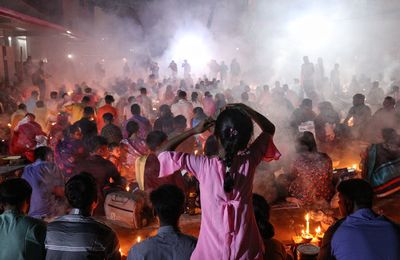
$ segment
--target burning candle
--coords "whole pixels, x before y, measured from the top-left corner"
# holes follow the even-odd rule
[[[321,227],[319,226],[318,226],[315,231],[316,231],[316,236],[318,239],[322,239],[324,235],[321,231]]]
[[[140,243],[141,241],[141,237],[139,235],[137,238],[137,243]]]
[[[130,188],[128,184],[125,189],[126,189],[127,192],[131,191],[130,190]]]
[[[308,212],[305,216],[306,222],[306,234],[309,234],[309,214]]]

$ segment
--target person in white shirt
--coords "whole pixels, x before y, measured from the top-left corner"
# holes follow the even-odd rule
[[[187,122],[187,127],[190,128],[190,123],[193,116],[193,104],[187,100],[187,93],[184,91],[180,91],[178,95],[178,102],[173,104],[171,107],[171,110],[174,115],[175,116],[182,115],[186,118]]]

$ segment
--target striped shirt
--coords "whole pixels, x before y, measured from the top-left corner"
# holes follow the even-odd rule
[[[84,216],[81,214],[79,209],[73,209],[69,215],[63,216],[48,224],[45,244],[46,250],[46,259],[52,259],[63,260],[72,259],[76,260],[85,259],[120,259],[121,257],[119,251],[119,241],[114,231],[109,227],[102,223],[95,220],[91,217]]]

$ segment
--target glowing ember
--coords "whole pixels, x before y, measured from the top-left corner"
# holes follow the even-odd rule
[[[353,127],[354,125],[354,120],[352,116],[348,121],[348,125],[349,127]]]

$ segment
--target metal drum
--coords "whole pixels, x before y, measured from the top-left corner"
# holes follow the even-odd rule
[[[302,244],[297,247],[297,259],[300,260],[313,260],[317,259],[317,258],[320,248],[312,244]]]

